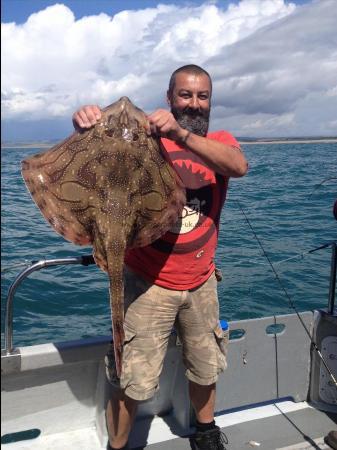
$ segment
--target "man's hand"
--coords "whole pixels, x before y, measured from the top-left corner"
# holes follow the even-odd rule
[[[79,130],[80,129],[87,129],[93,127],[101,117],[101,109],[96,105],[85,105],[73,114],[72,118],[73,124],[75,129]]]
[[[187,133],[187,130],[183,129],[178,123],[171,112],[167,110],[162,109],[158,109],[151,114],[147,116],[148,121],[149,125],[147,129],[148,134],[156,134],[159,136],[168,138],[175,141],[178,141],[184,138]]]

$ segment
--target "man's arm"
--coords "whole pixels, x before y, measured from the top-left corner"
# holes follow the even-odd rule
[[[242,177],[247,173],[248,167],[247,161],[240,148],[222,143],[214,140],[205,138],[190,132],[179,125],[175,119],[172,113],[166,110],[157,110],[148,117],[151,131],[173,140],[185,146],[204,160],[209,167],[216,172],[224,176],[237,177]]]
[[[148,116],[149,125],[147,130],[148,134],[155,133],[159,135],[173,140],[185,146],[202,158],[210,168],[221,175],[233,177],[243,177],[247,172],[248,168],[248,164],[240,148],[202,137],[188,131],[179,125],[170,111],[162,109],[159,109]],[[101,116],[101,109],[96,105],[88,105],[81,108],[73,114],[73,125],[77,129],[89,128],[97,123]]]
[[[240,148],[231,145],[227,145],[218,141],[202,137],[184,130],[183,139],[185,147],[186,146],[204,160],[207,165],[214,171],[224,176],[228,176],[237,178],[246,175],[248,168],[248,164]]]

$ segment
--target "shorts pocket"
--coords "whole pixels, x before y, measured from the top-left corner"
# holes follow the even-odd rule
[[[229,330],[222,330],[221,326],[217,325],[213,330],[215,337],[215,339],[219,349],[219,356],[218,361],[220,370],[224,370],[227,366],[226,358],[229,339]]]
[[[115,386],[119,385],[119,380],[117,376],[114,351],[113,341],[111,341],[108,348],[104,361],[105,362],[106,374],[108,380],[111,384]],[[130,347],[127,345],[132,342],[136,335],[136,332],[124,326],[124,334],[123,355],[122,370],[124,370],[125,360],[130,359],[130,354],[128,358],[128,353],[131,354]]]
[[[136,331],[129,327],[124,325],[124,338],[123,351],[122,366],[121,381],[121,385],[124,389],[126,381],[132,378],[136,358],[135,353],[135,343],[134,341],[137,335]]]
[[[136,332],[127,326],[124,325],[124,345],[123,345],[124,347],[134,339],[136,335]]]
[[[115,387],[119,387],[119,380],[117,376],[115,361],[113,342],[111,341],[109,345],[108,350],[106,354],[104,359],[106,374],[107,379],[111,385]]]

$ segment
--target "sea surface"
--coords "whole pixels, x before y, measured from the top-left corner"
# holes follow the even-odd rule
[[[221,318],[229,321],[292,313],[293,311],[258,242],[257,237],[271,261],[283,286],[299,311],[326,307],[328,298],[331,254],[331,247],[308,253],[313,249],[337,239],[337,223],[332,214],[333,203],[337,198],[337,143],[258,144],[242,145],[250,166],[248,174],[244,178],[231,180],[226,203],[221,215],[221,226],[216,263],[223,273],[223,281],[218,284]],[[19,287],[14,300],[14,345],[28,345],[110,334],[110,315],[107,276],[95,266],[60,266],[41,270],[29,276]],[[1,321],[3,334],[5,301],[9,286],[19,272],[32,261],[90,254],[90,247],[78,247],[66,241],[47,224],[28,193],[20,173],[20,161],[26,157],[45,150],[33,148],[3,148],[1,152],[2,166],[2,254]],[[254,231],[249,227],[240,205]]]

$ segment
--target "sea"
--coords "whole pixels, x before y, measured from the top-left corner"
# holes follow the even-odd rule
[[[329,292],[331,246],[316,249],[337,240],[337,223],[333,215],[333,205],[337,197],[337,142],[311,142],[305,143],[242,144],[242,148],[249,162],[249,172],[244,178],[231,179],[226,202],[222,212],[216,264],[223,274],[223,279],[218,286],[221,319],[230,321],[294,313],[294,306],[299,312],[327,307]],[[111,327],[107,275],[94,265],[86,267],[77,265],[45,268],[30,275],[19,287],[14,298],[13,342],[15,346],[30,345],[109,335]],[[20,173],[20,161],[43,150],[36,148],[5,148],[1,150],[2,199],[1,314],[2,339],[4,328],[4,314],[8,288],[18,274],[34,261],[92,254],[90,247],[77,247],[56,234],[44,219],[28,193]]]

